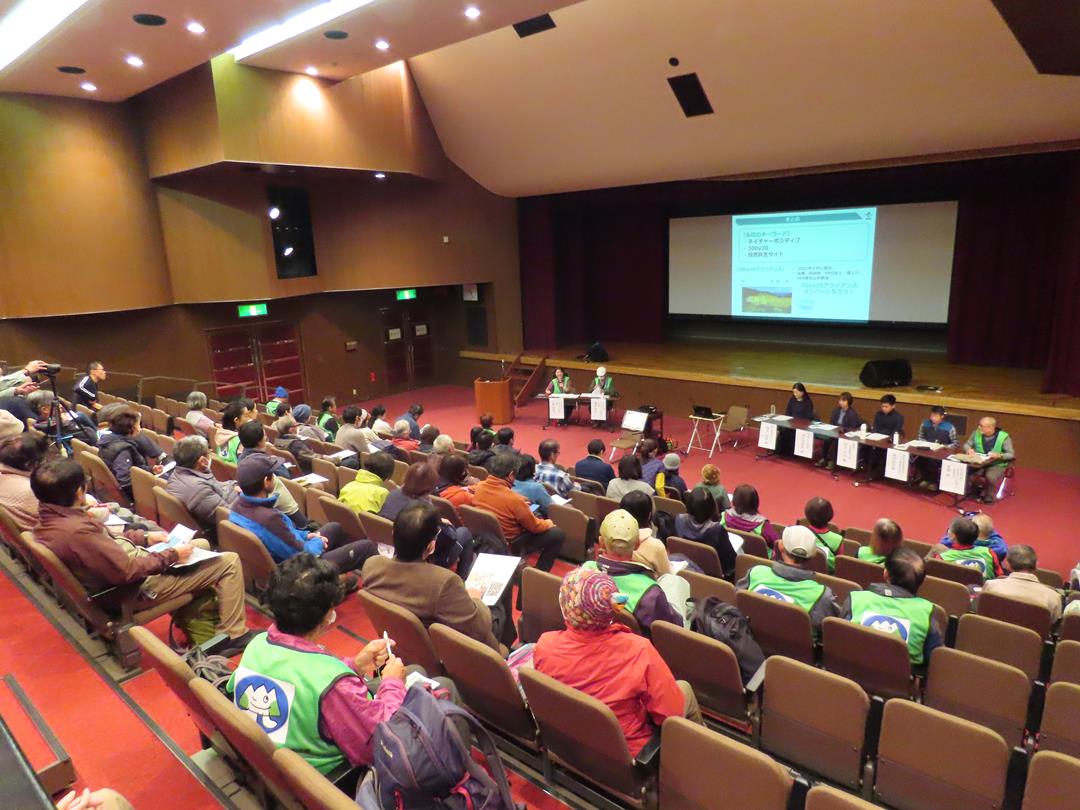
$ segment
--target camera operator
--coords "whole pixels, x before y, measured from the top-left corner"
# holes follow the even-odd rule
[[[9,397],[15,395],[26,395],[37,389],[37,385],[33,380],[33,375],[39,374],[47,368],[48,364],[40,360],[33,360],[21,369],[0,377],[0,397]]]
[[[92,420],[83,414],[74,412],[62,407],[57,410],[61,420],[61,433],[68,433],[92,446],[96,446],[98,442],[97,427]],[[37,390],[29,395],[26,399],[27,404],[34,415],[35,423],[35,428],[50,435],[55,432],[55,423],[50,423],[50,417],[53,401],[56,397],[51,390]]]
[[[78,381],[73,390],[73,400],[76,405],[82,405],[96,411],[102,406],[98,401],[98,384],[104,381],[107,375],[102,363],[95,361],[88,364],[86,375]]]

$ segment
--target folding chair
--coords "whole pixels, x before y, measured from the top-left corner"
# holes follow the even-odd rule
[[[467,467],[468,474],[473,477],[479,480],[483,480],[487,478],[489,474],[486,468],[480,466],[469,464]]]
[[[600,483],[591,479],[583,478],[571,474],[570,477],[572,481],[580,486],[581,490],[574,490],[585,492],[586,494],[599,495],[603,495],[603,488]]]
[[[948,616],[954,616],[958,618],[970,612],[971,608],[971,597],[967,587],[960,583],[954,581],[927,575],[919,589],[918,595],[942,607]]]
[[[1064,579],[1059,571],[1041,568],[1037,568],[1035,572],[1037,578],[1042,583],[1057,590],[1062,590],[1064,587]]]
[[[643,810],[650,804],[649,795],[652,790],[654,770],[649,766],[639,765],[630,755],[625,736],[612,710],[597,699],[566,686],[533,668],[519,669],[520,680],[540,731],[549,761],[574,775],[577,779],[569,779],[559,770],[554,770],[554,780],[573,790],[589,795],[593,787],[612,795],[636,810]]]
[[[1054,810],[1065,807],[1080,794],[1080,761],[1057,752],[1041,750],[1032,757],[1029,765],[1022,810]]]
[[[151,409],[151,419],[149,425],[156,432],[163,435],[168,433],[168,424],[170,416],[166,411],[156,408]]]
[[[430,495],[429,499],[431,503],[438,511],[441,518],[449,521],[456,527],[463,526],[460,516],[452,503],[445,499],[434,495]]]
[[[408,664],[422,666],[430,678],[444,674],[441,662],[432,642],[427,629],[416,615],[408,610],[376,596],[361,588],[358,595],[366,613],[377,631],[386,631],[395,643],[395,654]]]
[[[236,464],[228,461],[215,453],[211,453],[211,472],[217,481],[224,482],[236,481]]]
[[[305,488],[304,495],[304,514],[311,520],[321,525],[330,521],[322,504],[323,499],[331,499],[334,497],[327,492],[313,487]]]
[[[605,517],[611,512],[621,508],[619,501],[605,496],[598,496],[596,500],[596,518],[598,527],[601,525]]]
[[[766,662],[764,688],[760,709],[760,745],[763,750],[795,765],[855,789],[860,786],[863,775],[863,752],[865,733],[871,702],[866,693],[853,680],[775,655]]]
[[[989,728],[998,733],[1011,748],[1023,745],[1032,684],[1024,673],[1014,667],[958,650],[942,647],[935,650],[931,658],[924,703],[928,706]]]
[[[410,462],[410,464],[417,463],[426,463],[429,459],[429,454],[416,450],[412,450],[408,451]]]
[[[728,533],[736,535],[743,539],[742,554],[762,558],[768,558],[769,554],[769,547],[767,542],[762,536],[752,533],[730,528],[727,528]]]
[[[1055,751],[1080,760],[1080,729],[1075,719],[1080,716],[1080,685],[1059,681],[1050,685],[1047,690],[1040,729],[1039,742],[1040,750]]]
[[[736,593],[735,586],[726,580],[685,569],[677,574],[687,580],[690,585],[691,595],[699,603],[709,596],[715,596],[723,602],[732,605],[736,605]]]
[[[354,513],[359,520],[364,532],[363,536],[377,544],[393,546],[393,522],[374,513],[366,512]],[[332,512],[327,510],[328,518]]]
[[[835,559],[835,576],[857,583],[863,589],[868,589],[871,584],[884,582],[884,570],[883,566],[850,556],[844,555],[838,555]]]
[[[737,582],[747,576],[749,571],[755,566],[762,565],[772,567],[773,561],[766,558],[756,556],[744,553],[736,556],[735,581]]]
[[[654,511],[665,512],[673,516],[686,513],[686,507],[682,500],[678,500],[672,497],[667,497],[659,495],[653,495]]]
[[[336,486],[339,493],[348,484],[356,480],[357,471],[347,467],[337,466],[335,470],[335,476]]]
[[[655,621],[651,626],[651,641],[676,678],[690,683],[704,714],[738,728],[746,735],[751,732],[751,696],[744,687],[737,657],[728,645],[710,637],[664,621]]]
[[[220,551],[233,551],[240,557],[245,581],[245,590],[252,595],[258,596],[264,591],[275,564],[269,552],[260,540],[251,532],[227,520],[222,520],[217,527],[218,542]]]
[[[175,526],[181,525],[198,531],[199,525],[184,504],[162,487],[159,479],[153,490],[153,495],[158,517],[158,523],[167,531],[171,531]]]
[[[899,810],[996,810],[1001,807],[1004,799],[1010,750],[1000,735],[981,726],[910,701],[892,700],[885,704],[878,754],[873,798]],[[957,767],[954,759],[941,754],[945,751],[964,751],[964,767]]]
[[[708,576],[719,578],[723,578],[724,574],[717,552],[712,546],[704,543],[672,536],[668,538],[667,547],[669,555],[676,554],[681,554],[694,563]]]
[[[808,792],[803,810],[873,810],[875,806],[851,794],[823,784],[816,784]]]
[[[867,693],[885,698],[911,698],[913,690],[910,657],[906,642],[896,635],[866,627],[845,619],[830,616],[822,623],[822,654],[824,669],[849,679],[860,685]]]
[[[1042,638],[1048,639],[1053,622],[1051,614],[1046,606],[1023,601],[991,592],[983,591],[975,601],[975,612],[981,615],[1033,630]]]
[[[570,494],[570,499],[573,505],[579,510],[590,517],[595,518],[597,514],[597,499],[601,495],[574,489]]]
[[[101,496],[99,500],[118,503],[128,509],[132,506],[131,502],[120,486],[114,475],[105,462],[98,455],[91,453],[83,453],[81,457],[84,465],[84,469],[88,469],[91,475],[94,491]]]
[[[535,643],[544,632],[566,629],[559,602],[559,592],[562,581],[562,577],[528,566],[521,573],[522,608],[519,626],[519,634],[523,643]]]
[[[739,440],[734,437],[735,433],[744,433],[749,421],[749,407],[742,405],[731,405],[728,409],[724,416],[722,423],[721,432],[726,432],[729,436],[728,441],[732,441],[732,449],[737,449]]]
[[[272,762],[291,791],[308,810],[355,810],[357,803],[292,749],[281,747],[273,751]]]
[[[981,570],[948,562],[934,557],[926,557],[924,563],[927,576],[933,576],[967,585],[982,585],[984,579]]]
[[[917,540],[908,538],[904,538],[901,542],[902,546],[917,553],[921,557],[926,558],[933,546],[932,544]]]
[[[157,521],[158,513],[153,491],[156,485],[163,483],[160,478],[145,470],[134,466],[130,469],[134,503],[134,510],[138,515],[156,523]]]
[[[704,810],[721,806],[759,810],[785,810],[791,798],[793,779],[788,771],[768,756],[747,746],[680,717],[670,717],[664,723],[661,734],[663,755],[660,766],[659,805],[665,810]]]
[[[348,506],[340,501],[324,495],[319,501],[329,522],[337,522],[352,540],[367,539],[366,530],[357,513]]]
[[[611,441],[610,446],[609,463],[613,460],[616,450],[619,449],[623,450],[623,455],[630,453],[636,453],[644,437],[643,433],[636,431],[631,431],[622,429],[619,437]]]
[[[783,655],[811,665],[814,660],[813,637],[809,614],[796,605],[786,603],[742,589],[737,593],[736,606],[749,620],[753,634],[766,656]]]
[[[846,527],[841,532],[845,540],[849,540],[854,542],[861,546],[868,546],[870,543],[872,531],[854,527]]]
[[[504,536],[500,523],[494,514],[478,507],[464,505],[459,508],[463,525],[476,537],[482,534],[500,539],[509,549],[509,539]]]
[[[399,460],[395,459],[394,464],[394,471],[391,475],[389,479],[399,486],[403,484],[409,465]]]
[[[1080,613],[1068,614],[1063,616],[1059,630],[1059,639],[1064,640],[1080,641]]]
[[[614,616],[614,621],[627,627],[633,634],[641,636],[646,636],[650,634],[644,630],[635,616],[628,611],[617,611]]]
[[[597,541],[597,528],[595,520],[573,506],[552,503],[548,509],[548,517],[566,534],[566,538],[560,550],[560,556],[576,563],[582,563],[587,559],[590,547]]]
[[[318,457],[312,458],[312,472],[326,478],[326,482],[320,485],[325,491],[334,496],[337,496],[339,492],[338,471],[339,467],[333,462],[327,459]]]
[[[1062,681],[1080,685],[1080,642],[1074,641],[1059,641],[1056,647],[1050,679],[1051,682]]]
[[[862,589],[858,583],[839,577],[815,571],[814,580],[828,587],[833,593],[837,603],[842,605],[850,596],[853,591]],[[820,553],[817,557],[823,557]]]
[[[1043,640],[1032,630],[975,614],[967,614],[960,618],[955,644],[956,649],[1016,667],[1025,673],[1029,679],[1034,680],[1039,677],[1043,652]]]

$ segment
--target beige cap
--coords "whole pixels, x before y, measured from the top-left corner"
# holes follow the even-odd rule
[[[27,428],[15,415],[8,411],[0,409],[0,438],[4,438],[22,433]]]
[[[791,525],[784,529],[781,540],[784,548],[790,556],[800,559],[809,559],[817,553],[815,536],[811,530],[805,526],[799,525]]]
[[[635,518],[627,511],[623,509],[616,509],[608,514],[604,519],[600,528],[600,534],[606,546],[614,551],[622,553],[630,553],[636,548],[639,538],[639,525]]]

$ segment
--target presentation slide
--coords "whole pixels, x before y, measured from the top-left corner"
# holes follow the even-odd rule
[[[955,236],[957,205],[956,201],[866,207],[676,218],[669,221],[669,313],[833,322],[887,322],[946,323]]]

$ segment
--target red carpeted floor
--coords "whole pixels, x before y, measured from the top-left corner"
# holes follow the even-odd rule
[[[801,517],[804,504],[812,496],[826,497],[834,504],[836,525],[870,528],[876,519],[885,515],[899,522],[906,536],[930,542],[941,538],[957,511],[951,507],[952,497],[940,493],[934,497],[889,481],[856,488],[846,472],[835,482],[830,474],[812,467],[805,460],[771,458],[755,462],[757,431],[748,434],[745,444],[733,451],[729,445],[711,461],[721,468],[723,482],[729,492],[744,482],[758,488],[762,513],[786,525]],[[1062,526],[1080,490],[1080,477],[1044,472],[1024,466],[1024,436],[1014,436],[1018,455],[1015,495],[998,504],[983,506],[1009,544],[1028,543],[1036,549],[1043,567],[1059,570],[1066,575],[1080,557],[1080,551],[1068,530],[1054,532],[1055,526]],[[416,401],[426,408],[420,424],[431,423],[461,442],[468,440],[469,429],[476,424],[473,394],[470,388],[445,386],[422,389],[382,399],[391,422]],[[555,437],[563,446],[559,462],[568,467],[585,455],[586,443],[597,436],[608,442],[618,434],[577,426],[542,429],[546,421],[545,403],[534,401],[518,412],[513,425],[518,449],[535,455],[540,440]],[[689,439],[690,424],[683,414],[665,414],[665,433],[684,447]],[[701,466],[708,461],[706,453],[696,449],[683,463],[682,475],[691,487],[699,481]],[[962,507],[969,509],[981,508],[974,501],[965,501]],[[376,402],[361,403],[370,409]]]

